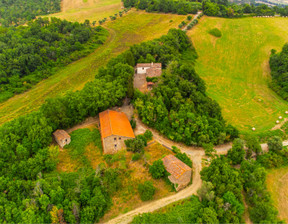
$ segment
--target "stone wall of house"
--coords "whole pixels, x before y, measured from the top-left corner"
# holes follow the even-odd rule
[[[71,142],[71,138],[69,138],[58,140],[56,137],[55,139],[57,143],[58,143],[61,148],[62,148],[66,145],[67,145]]]
[[[124,141],[132,138],[119,136],[113,135],[108,137],[107,137],[103,140],[102,145],[103,143],[103,150],[104,154],[113,154],[120,150],[127,147],[126,146],[124,142]]]
[[[150,68],[151,67],[138,67],[137,70],[137,74],[146,74],[146,70]]]
[[[181,177],[177,179],[173,176],[172,175],[168,176],[169,180],[174,184],[176,191],[178,191],[184,188],[190,183],[192,175],[192,170],[189,170],[187,171],[181,175]]]

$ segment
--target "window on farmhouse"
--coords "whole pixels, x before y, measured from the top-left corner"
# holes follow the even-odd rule
[[[115,142],[117,139],[118,138],[114,138]]]
[[[121,140],[121,137],[119,137],[119,140]]]

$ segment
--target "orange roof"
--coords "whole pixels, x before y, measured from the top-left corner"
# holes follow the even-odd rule
[[[165,167],[168,173],[169,173],[174,177],[177,179],[181,177],[185,172],[191,170],[191,168],[180,160],[174,156],[172,155],[166,155],[162,160]]]
[[[104,111],[99,114],[100,120],[100,126],[101,136],[103,139],[112,135],[116,135],[124,137],[128,137],[135,138],[135,136],[130,123],[125,113],[108,110]]]

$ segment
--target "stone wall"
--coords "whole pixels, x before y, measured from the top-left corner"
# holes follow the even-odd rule
[[[168,179],[174,184],[176,191],[178,191],[184,188],[190,183],[192,175],[192,170],[189,170],[184,173],[177,179],[171,175],[167,177],[169,178]]]
[[[103,140],[102,145],[103,143],[103,150],[104,154],[113,154],[117,152],[122,149],[126,148],[124,141],[132,138],[127,137],[117,136],[116,135],[112,135],[112,136],[107,137]]]

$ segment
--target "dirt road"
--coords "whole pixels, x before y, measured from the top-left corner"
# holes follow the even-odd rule
[[[121,215],[107,222],[107,224],[121,224],[128,223],[132,221],[134,216],[138,215],[142,213],[152,212],[157,210],[179,200],[187,198],[194,194],[196,194],[198,190],[202,183],[201,179],[200,172],[202,168],[202,159],[205,154],[204,149],[199,147],[191,147],[180,143],[176,143],[162,136],[156,131],[148,127],[141,122],[140,119],[136,118],[137,126],[136,125],[135,135],[142,134],[147,130],[150,130],[153,134],[153,138],[161,144],[169,148],[175,146],[179,148],[182,152],[184,152],[190,156],[193,162],[193,181],[192,185],[179,192],[175,195],[160,199],[155,201],[149,202],[143,206],[135,209],[127,213]],[[215,147],[217,154],[226,154],[230,148],[231,149],[232,145],[231,143],[225,144]],[[261,145],[263,152],[268,152],[268,147],[266,143]],[[288,141],[284,141],[282,146],[288,146]]]

